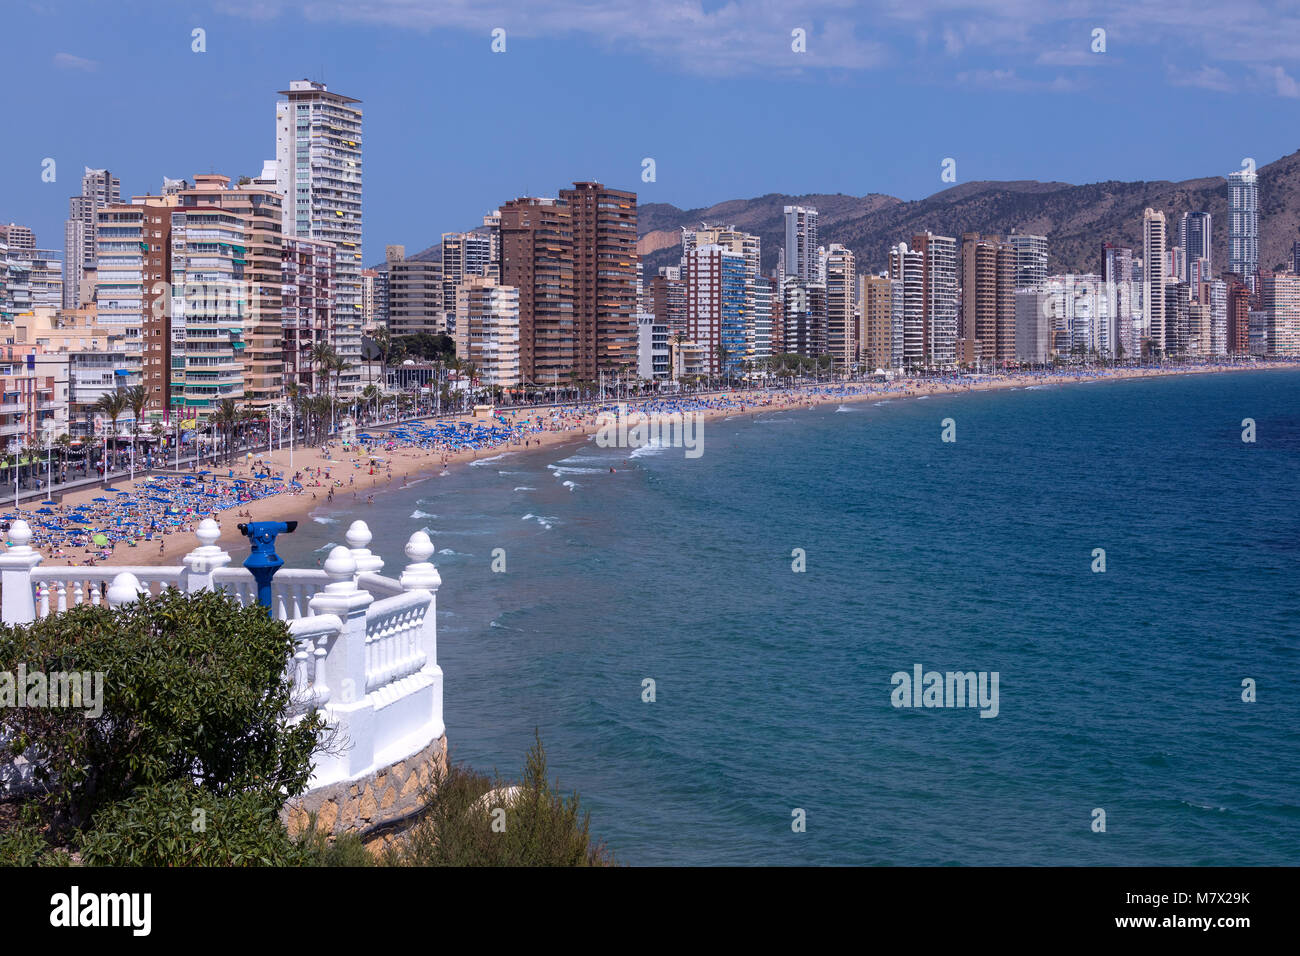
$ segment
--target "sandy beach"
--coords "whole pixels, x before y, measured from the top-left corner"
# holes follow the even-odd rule
[[[571,442],[594,432],[598,426],[596,407],[561,407],[500,412],[510,424],[544,416],[544,430],[491,448],[442,454],[425,448],[362,449],[355,446],[346,453],[337,439],[320,448],[296,446],[291,453],[290,448],[235,458],[232,462],[209,467],[217,478],[250,478],[263,472],[289,479],[299,473],[304,488],[250,501],[213,515],[222,528],[220,546],[241,560],[248,547],[236,525],[251,520],[309,520],[314,515],[329,515],[334,505],[327,498],[332,486],[336,500],[350,504],[374,498],[374,504],[382,507],[384,492],[401,488],[410,482],[449,473],[477,459]],[[962,382],[906,379],[887,384],[849,383],[715,394],[704,399],[725,407],[697,409],[702,419],[851,402],[960,392],[1177,375],[1300,367],[1300,362],[1226,367],[1195,367],[1168,369],[1090,369],[1086,373],[1006,375]],[[171,532],[133,546],[119,543],[111,555],[95,562],[96,566],[175,565],[198,544],[192,530],[197,521],[190,521]],[[64,512],[103,496],[102,489],[88,489],[64,495],[58,510]],[[76,549],[55,557],[44,548],[45,564],[80,564],[89,556]],[[134,493],[142,491],[149,474],[141,473],[134,482],[118,481],[113,488]],[[662,400],[691,402],[692,396],[667,396]],[[33,522],[32,507],[14,513]],[[387,429],[371,428],[369,434],[380,435]],[[858,394],[844,392],[848,388],[864,389]],[[162,468],[156,474],[179,474]],[[468,415],[456,421],[475,422]]]

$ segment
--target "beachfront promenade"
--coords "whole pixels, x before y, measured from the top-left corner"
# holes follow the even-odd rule
[[[286,665],[292,677],[294,717],[316,708],[329,726],[306,794],[289,808],[290,829],[305,824],[308,812],[318,812],[318,827],[331,833],[345,830],[376,831],[414,811],[431,768],[446,759],[443,713],[443,674],[437,662],[436,593],[442,581],[430,559],[436,550],[424,531],[412,534],[404,550],[409,561],[398,578],[383,575],[384,561],[369,550],[371,533],[363,521],[354,521],[347,532],[347,547],[334,547],[320,569],[281,568],[272,581],[271,615],[287,623],[296,649]],[[0,555],[0,614],[5,624],[25,625],[82,604],[118,607],[171,586],[189,594],[204,589],[223,590],[244,606],[258,603],[254,576],[217,545],[222,533],[215,520],[207,517],[196,528],[199,545],[174,566],[101,568],[44,564],[42,555],[31,547],[32,531],[24,520],[10,528],[8,549]]]

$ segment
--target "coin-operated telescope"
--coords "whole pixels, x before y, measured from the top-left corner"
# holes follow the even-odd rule
[[[295,532],[298,521],[280,522],[263,521],[237,524],[239,532],[249,538],[252,552],[242,565],[251,572],[258,586],[258,603],[266,608],[269,616],[271,612],[271,589],[273,575],[283,566],[284,562],[275,551],[275,541],[278,534]]]

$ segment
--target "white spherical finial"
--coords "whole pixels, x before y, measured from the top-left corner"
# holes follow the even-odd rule
[[[405,555],[414,563],[426,563],[435,552],[435,548],[429,535],[422,530],[412,533],[405,547]]]
[[[11,524],[9,534],[10,541],[13,546],[22,548],[28,546],[33,536],[29,525],[25,520],[19,519]]]
[[[351,523],[346,535],[346,539],[350,547],[354,549],[366,548],[373,537],[366,523],[358,519]]]
[[[195,533],[203,547],[210,547],[214,545],[220,537],[220,527],[211,517],[202,519],[195,532]]]
[[[327,576],[334,582],[350,581],[356,573],[356,562],[348,548],[336,546],[330,552],[323,566]]]
[[[136,576],[129,572],[122,572],[115,576],[109,586],[106,597],[110,607],[116,608],[136,600],[145,590]]]

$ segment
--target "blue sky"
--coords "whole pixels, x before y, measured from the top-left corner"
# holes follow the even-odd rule
[[[958,180],[1029,179],[1069,181],[1176,179],[1228,173],[1250,155],[1261,165],[1300,148],[1300,17],[1295,4],[1249,0],[1218,2],[983,0],[681,2],[540,0],[516,3],[410,0],[220,0],[183,3],[148,0],[3,0],[0,51],[6,77],[6,134],[0,145],[0,220],[31,224],[43,247],[60,249],[68,196],[77,191],[83,166],[109,167],[131,195],[159,189],[163,176],[191,178],[197,171],[255,175],[274,152],[274,102],[291,79],[323,79],[332,89],[362,99],[365,112],[365,259],[381,260],[386,242],[421,250],[446,231],[475,227],[483,214],[514,195],[551,195],[575,179],[595,179],[686,208],[773,192],[881,192],[912,200],[939,190],[941,161],[956,158]],[[45,157],[57,160],[57,182],[40,181]],[[206,30],[206,53],[191,51],[191,30]],[[506,30],[506,53],[491,52],[491,31]],[[644,157],[655,158],[657,181],[640,181]],[[806,31],[806,53],[791,51],[795,28]],[[1096,28],[1105,29],[1106,52],[1091,52]]]

